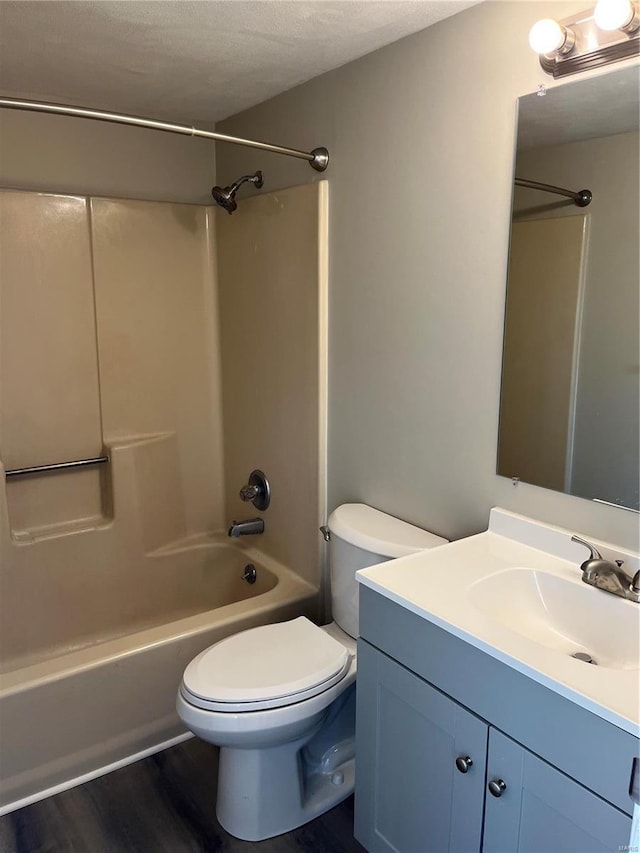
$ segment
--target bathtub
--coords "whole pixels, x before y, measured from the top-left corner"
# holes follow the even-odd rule
[[[232,544],[223,536],[211,536],[189,542],[188,547],[157,552],[157,572],[162,581],[148,590],[153,606],[134,611],[123,601],[124,618],[95,618],[95,633],[72,631],[66,639],[60,636],[59,626],[55,642],[40,648],[18,649],[3,661],[0,679],[0,815],[173,744],[189,736],[175,713],[175,696],[186,664],[201,650],[231,634],[251,627],[305,615],[313,619],[317,614],[317,590],[287,568],[253,548]],[[251,585],[241,578],[248,563],[256,565],[257,581]]]

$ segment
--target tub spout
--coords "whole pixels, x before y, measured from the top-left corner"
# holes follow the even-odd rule
[[[262,534],[264,531],[264,520],[261,518],[254,518],[241,521],[232,521],[228,531],[228,536],[234,538],[245,535]]]

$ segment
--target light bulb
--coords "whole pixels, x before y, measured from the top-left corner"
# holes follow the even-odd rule
[[[634,15],[634,9],[630,0],[598,0],[595,7],[593,17],[595,23],[599,29],[606,31],[613,31],[619,29],[623,29],[632,22]]]
[[[612,31],[623,27],[628,24],[633,16],[633,9],[629,0],[598,0],[594,10],[593,18],[597,26],[601,29],[607,31]]]
[[[552,19],[542,19],[534,24],[529,33],[529,44],[534,51],[540,54],[551,54],[555,52],[561,51],[567,39],[567,30],[556,21]]]

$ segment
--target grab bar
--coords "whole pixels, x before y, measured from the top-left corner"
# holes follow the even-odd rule
[[[102,456],[93,458],[36,466],[12,469],[4,471],[7,478],[56,471],[73,468],[85,467],[109,462],[109,456]]]

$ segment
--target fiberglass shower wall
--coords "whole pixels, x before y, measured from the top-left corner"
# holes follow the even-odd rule
[[[263,468],[272,482],[273,500],[265,516],[266,534],[241,542],[264,550],[309,582],[311,591],[319,586],[324,544],[318,529],[325,513],[326,410],[327,185],[323,182],[243,199],[234,216],[203,206],[2,191],[0,199],[2,255],[0,337],[0,471],[109,454],[110,462],[99,467],[0,480],[0,647],[5,671],[175,618],[161,600],[160,565],[167,548],[187,547],[207,532],[225,529],[230,520],[258,514],[252,506],[240,503],[237,492],[253,468]],[[217,295],[213,219],[217,217],[221,297]]]
[[[4,470],[63,462],[109,454],[110,462],[99,467],[0,479],[0,646],[5,670],[136,629],[154,618],[153,571],[149,557],[165,546],[185,542],[191,535],[223,527],[222,437],[216,296],[209,209],[200,206],[1,191],[0,196],[1,267],[0,272],[0,453]]]
[[[328,182],[322,181],[270,192],[263,192],[239,199],[238,210],[231,215],[218,208],[216,226],[221,335],[226,503],[229,520],[264,515],[265,534],[246,538],[318,588],[321,580],[321,568],[325,549],[319,526],[324,523],[326,510],[326,474],[328,227]],[[241,502],[237,493],[255,467],[267,473],[272,489],[271,505],[264,514]]]

